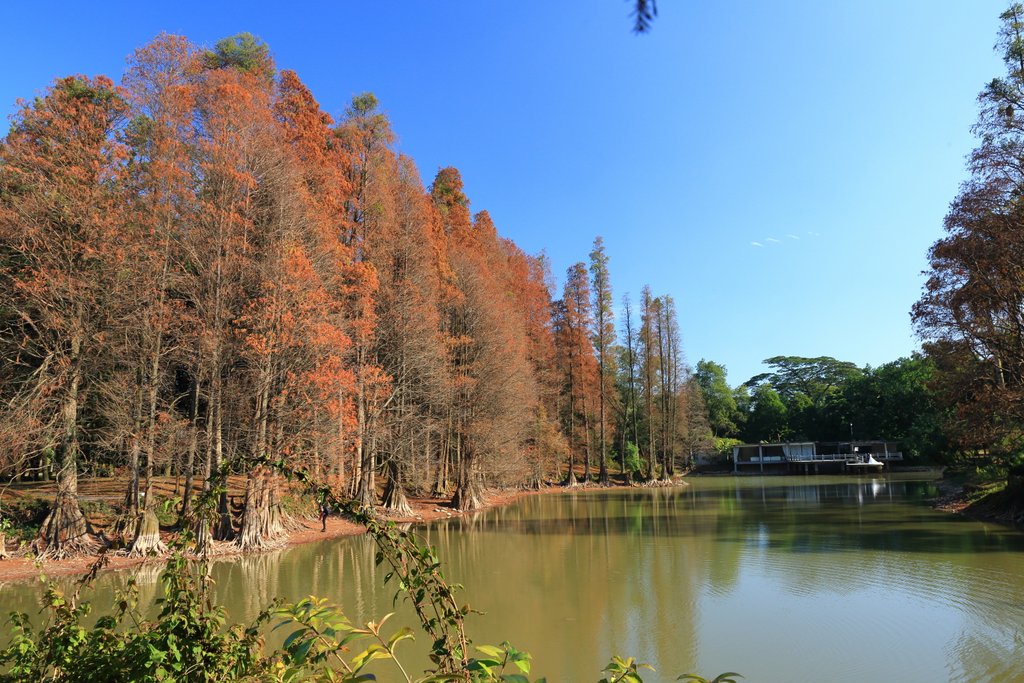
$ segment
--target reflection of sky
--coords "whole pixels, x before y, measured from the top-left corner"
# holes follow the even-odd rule
[[[732,648],[713,648],[699,655],[698,665],[704,672],[731,669],[756,673],[755,681],[948,681],[944,651],[962,629],[965,616],[943,605],[912,597],[900,590],[867,584],[855,589],[795,592],[777,567],[766,568],[745,562],[739,583],[725,596],[705,590],[701,597],[701,634],[703,643],[732,643]],[[843,582],[843,571],[835,571],[834,581]]]
[[[762,478],[697,478],[685,489],[596,492],[530,497],[513,506],[424,528],[420,532],[437,547],[448,577],[467,586],[460,599],[487,614],[469,616],[468,627],[477,643],[496,643],[506,639],[535,656],[534,676],[564,682],[596,680],[610,653],[632,655],[657,666],[650,680],[673,680],[669,673],[739,671],[752,681],[829,681],[898,680],[905,682],[1014,680],[1010,668],[1024,653],[1015,636],[1024,623],[1024,534],[935,512],[922,500],[934,490],[923,482],[828,477]],[[374,586],[383,573],[374,567],[372,543],[365,537],[315,544],[215,565],[216,593],[235,619],[249,619],[275,596],[295,600],[315,593],[339,602],[357,624],[397,609],[396,621],[411,621],[408,605],[392,605],[393,588]],[[35,612],[34,585],[4,586],[4,605]],[[111,589],[124,583],[124,573],[101,576],[97,604],[108,603]],[[148,569],[141,582],[144,596],[157,594],[156,573]],[[423,637],[410,651],[426,650]]]

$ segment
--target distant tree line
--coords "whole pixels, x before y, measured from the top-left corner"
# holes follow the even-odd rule
[[[695,374],[706,407],[708,426],[720,450],[727,449],[735,442],[898,440],[907,458],[937,460],[947,456],[948,448],[944,431],[946,414],[937,397],[934,384],[937,378],[936,363],[924,356],[916,354],[875,368],[859,368],[855,364],[825,357],[776,356],[763,361],[772,371],[755,376],[735,387],[728,386],[725,367],[713,361],[702,360],[697,363]]]

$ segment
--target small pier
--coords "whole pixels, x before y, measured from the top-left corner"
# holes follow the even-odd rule
[[[794,442],[763,444],[744,444],[733,447],[734,473],[755,470],[767,473],[773,472],[818,473],[846,471],[878,470],[895,461],[903,461],[903,455],[894,442],[876,441],[853,441],[849,442]]]

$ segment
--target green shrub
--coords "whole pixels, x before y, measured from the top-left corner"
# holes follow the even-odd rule
[[[625,450],[624,457],[620,454],[622,458],[622,465],[624,471],[632,473],[640,471],[643,465],[640,456],[638,446],[631,442],[627,441],[625,445]]]
[[[36,536],[50,509],[49,501],[39,498],[27,498],[5,503],[0,508],[0,518],[8,521],[8,527],[6,533],[13,539],[25,541],[30,540]]]

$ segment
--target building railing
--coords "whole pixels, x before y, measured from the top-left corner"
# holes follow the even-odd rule
[[[793,454],[788,456],[778,455],[754,455],[747,457],[739,456],[736,460],[737,464],[750,463],[772,463],[793,462],[802,463],[825,462],[867,462],[869,457],[881,462],[890,461],[903,461],[903,452],[896,451],[894,452],[870,453],[860,452],[852,453],[818,454]]]

